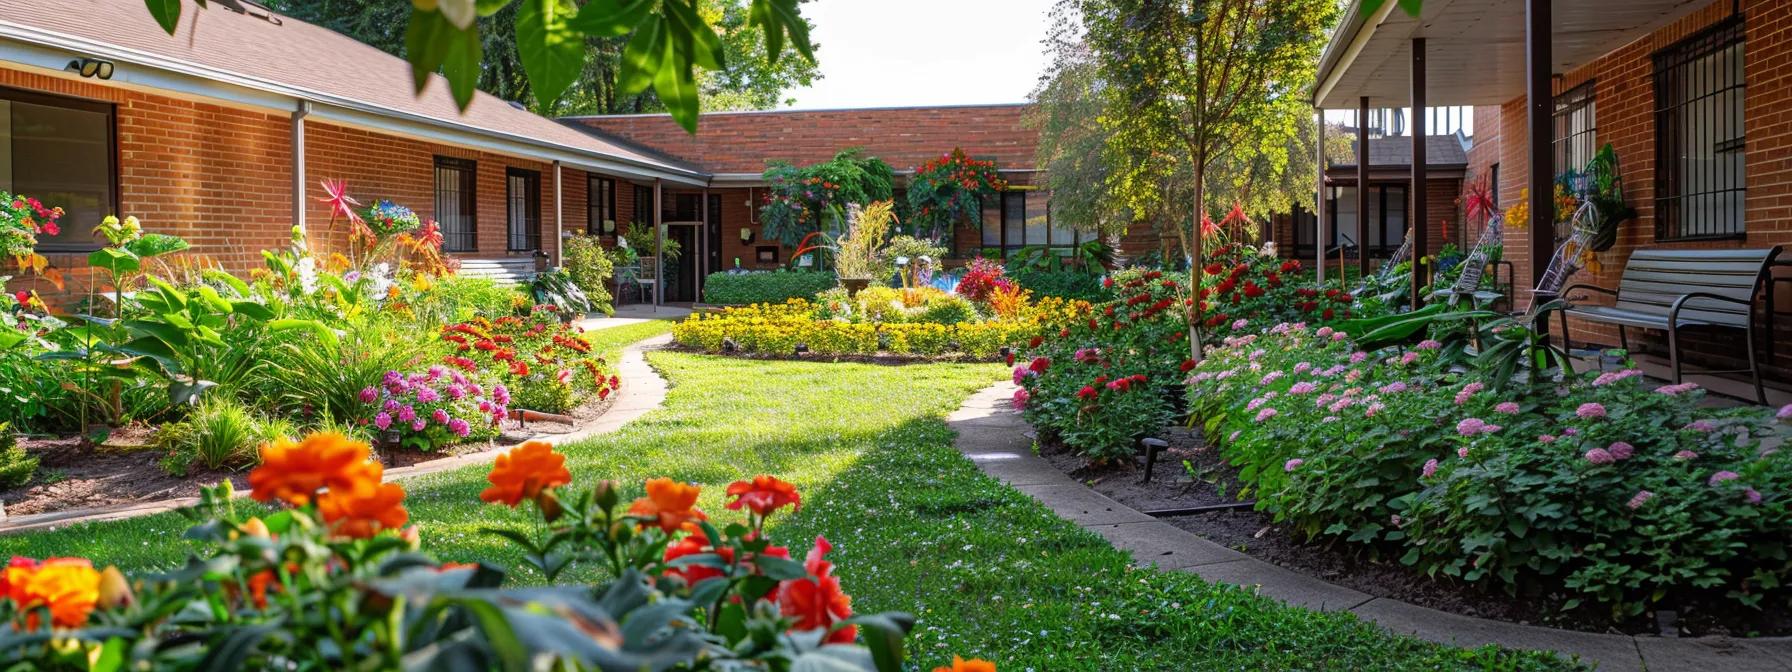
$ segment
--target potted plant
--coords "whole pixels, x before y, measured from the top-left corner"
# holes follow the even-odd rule
[[[879,254],[895,219],[891,200],[874,202],[862,208],[856,205],[849,206],[846,232],[836,239],[833,248],[836,254],[835,267],[842,286],[852,295],[868,287],[873,280],[880,277],[879,270],[884,268],[884,276],[889,275],[888,262]]]

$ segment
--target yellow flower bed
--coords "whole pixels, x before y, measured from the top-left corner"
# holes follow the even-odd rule
[[[677,343],[711,352],[721,352],[724,339],[732,340],[741,353],[793,354],[798,343],[819,355],[873,355],[883,352],[901,355],[926,356],[959,355],[992,360],[1004,346],[1015,346],[1088,312],[1088,303],[1046,299],[1030,307],[1019,319],[949,324],[926,322],[852,322],[812,318],[814,306],[804,299],[792,299],[782,304],[758,304],[693,315],[672,329]]]

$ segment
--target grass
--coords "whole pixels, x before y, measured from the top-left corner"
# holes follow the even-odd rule
[[[1488,648],[1466,651],[1388,635],[1345,614],[1323,614],[1286,607],[1234,588],[1213,586],[1190,574],[1133,568],[1126,554],[979,472],[951,447],[952,434],[941,418],[972,392],[1001,377],[1000,368],[976,363],[891,366],[743,360],[659,351],[648,358],[673,384],[665,406],[617,432],[566,448],[576,485],[612,477],[637,495],[642,479],[662,475],[705,485],[701,506],[720,520],[734,519],[721,505],[723,484],[758,473],[778,474],[803,489],[805,508],[778,520],[771,533],[800,554],[817,534],[833,541],[838,572],[858,611],[906,610],[921,618],[909,645],[917,668],[930,669],[958,654],[1000,661],[1003,670],[1466,669],[1557,669],[1565,666],[1546,656]],[[445,558],[518,566],[515,552],[477,530],[489,525],[525,526],[523,515],[476,502],[486,468],[478,467],[406,481],[408,504],[430,550]],[[178,518],[159,516],[0,539],[0,553],[84,555],[131,568],[166,567],[183,555]]]

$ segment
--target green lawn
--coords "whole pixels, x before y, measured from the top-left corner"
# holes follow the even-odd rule
[[[1348,615],[1327,615],[1281,606],[1232,588],[1215,587],[1190,574],[1133,569],[1125,554],[981,473],[951,447],[952,434],[941,419],[971,393],[1004,375],[992,365],[889,366],[741,360],[665,352],[648,356],[673,385],[666,406],[609,435],[565,448],[577,485],[601,478],[619,479],[636,495],[643,479],[662,475],[706,485],[702,506],[717,518],[732,519],[721,505],[723,484],[758,473],[777,474],[802,488],[806,507],[776,524],[772,534],[800,554],[818,533],[834,542],[837,571],[860,611],[909,610],[921,617],[911,645],[917,668],[930,669],[957,654],[997,660],[1003,670],[1466,669],[1553,669],[1561,667],[1538,654],[1459,650],[1388,636]],[[491,524],[523,526],[522,515],[477,503],[486,468],[479,467],[407,481],[409,505],[430,550],[447,559],[516,565],[514,552],[476,531]],[[0,537],[0,554],[77,554],[133,568],[168,565],[181,555],[178,518],[163,516],[20,537]]]

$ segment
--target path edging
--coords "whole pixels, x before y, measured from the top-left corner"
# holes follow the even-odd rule
[[[672,342],[671,334],[663,334],[625,346],[616,372],[624,381],[615,401],[589,423],[575,431],[531,438],[558,446],[613,432],[646,413],[662,407],[669,385],[645,360],[644,351],[665,347]],[[168,512],[199,504],[199,497],[181,497],[149,502],[133,502],[103,506],[78,508],[0,519],[0,536],[18,533],[47,530],[97,522],[122,520]],[[385,470],[387,481],[402,480],[492,461],[504,450],[495,448],[472,453],[441,458]]]
[[[1495,644],[1509,648],[1543,650],[1576,656],[1603,671],[1717,669],[1733,672],[1761,670],[1792,671],[1792,637],[1739,639],[1726,637],[1672,638],[1580,632],[1464,616],[1365,593],[1302,574],[1225,547],[1147,515],[1099,493],[1068,476],[1033,452],[1035,432],[1010,405],[1015,385],[1006,381],[978,391],[947,419],[958,435],[954,446],[989,475],[1037,499],[1054,512],[1131,553],[1139,565],[1194,573],[1208,580],[1232,584],[1291,605],[1324,611],[1346,611],[1389,631],[1441,643],[1468,647]]]

